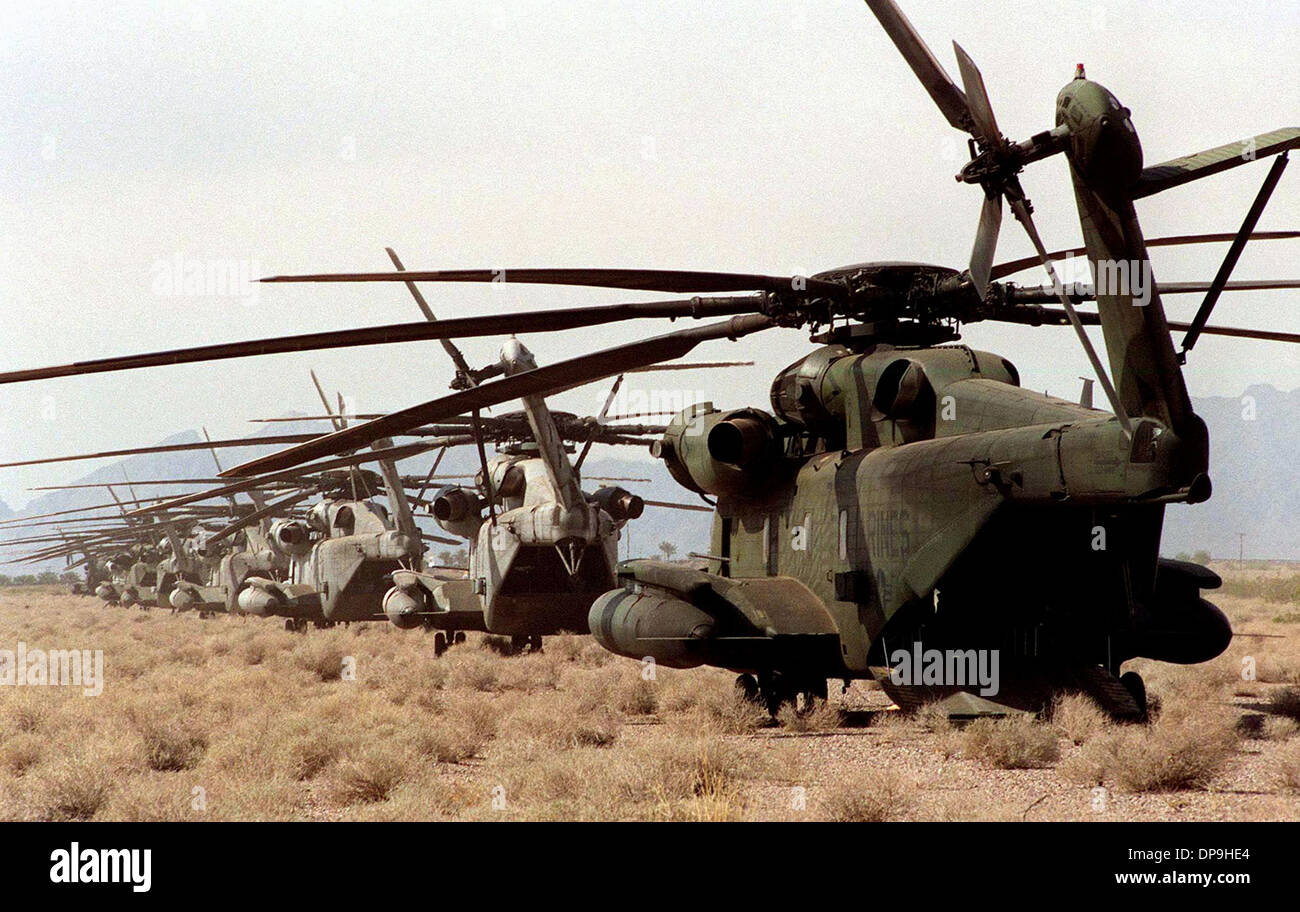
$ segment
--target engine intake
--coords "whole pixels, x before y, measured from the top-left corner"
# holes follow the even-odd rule
[[[663,460],[674,479],[687,488],[701,493],[725,495],[755,492],[767,486],[782,467],[782,440],[778,423],[771,415],[760,410],[747,408],[723,412],[713,408],[711,402],[690,407],[674,418],[661,439],[652,446],[652,453]]]
[[[270,537],[275,546],[284,553],[296,556],[304,556],[310,552],[312,547],[312,530],[308,524],[300,520],[279,520],[272,525],[270,531]]]
[[[606,513],[616,522],[622,522],[640,517],[644,513],[645,504],[642,498],[620,487],[613,486],[599,488],[592,497],[596,506]]]

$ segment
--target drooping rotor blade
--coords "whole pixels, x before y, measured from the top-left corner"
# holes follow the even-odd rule
[[[298,443],[313,439],[315,435],[307,434],[293,434],[289,435],[270,435],[263,437],[210,441],[185,444],[158,445],[75,455],[26,460],[0,464],[0,468],[6,468],[69,461],[160,453],[210,449],[208,448],[241,447]]]
[[[1206,295],[1198,309],[1181,344],[1180,360],[1185,361],[1186,355],[1194,346],[1237,262],[1246,244],[1288,163],[1289,153],[1284,152],[1276,158],[1226,255]]]
[[[309,373],[313,383],[321,401],[328,414],[328,418],[335,430],[342,429],[338,416],[334,413],[330,402],[313,368]]]
[[[0,529],[21,525],[28,520],[43,519],[58,516],[63,516],[116,508],[124,508],[125,506],[156,502],[165,499],[161,496],[156,496],[145,498],[136,498],[124,500],[118,499],[114,494],[114,503],[102,504],[91,506],[69,509],[0,521]]]
[[[754,361],[709,361],[705,362],[691,362],[663,364],[629,369],[626,373],[652,372],[680,370],[711,369],[754,366]]]
[[[1147,239],[1144,244],[1149,248],[1153,247],[1174,246],[1232,241],[1238,236],[1234,233],[1209,233],[1171,236]],[[1035,255],[999,263],[993,266],[990,277],[996,280],[1040,265],[1040,259]],[[1292,239],[1300,237],[1300,231],[1261,231],[1250,234],[1250,241]],[[1080,246],[1052,251],[1047,255],[1053,260],[1074,256],[1086,256],[1088,248]]]
[[[1049,285],[1035,286],[1010,286],[1006,287],[1006,299],[1011,304],[1033,304],[1054,303],[1058,302],[1058,291]],[[1300,289],[1300,279],[1281,279],[1277,280],[1231,280],[1223,285],[1222,292]],[[1156,287],[1161,295],[1194,294],[1206,294],[1214,283],[1203,281],[1189,282],[1158,282]],[[1092,290],[1076,289],[1070,294],[1073,299],[1079,301],[1092,300],[1096,297]]]
[[[947,120],[954,127],[965,132],[972,132],[974,124],[966,97],[951,79],[911,24],[892,0],[866,0],[867,4],[891,39]]]
[[[369,413],[347,414],[340,416],[331,411],[331,414],[267,418],[247,419],[250,423],[284,423],[318,421],[334,421],[338,416],[350,420],[368,420],[382,416],[383,412]]]
[[[440,344],[451,359],[455,368],[460,375],[472,382],[474,373],[460,349],[449,339],[441,339]],[[437,318],[418,287],[414,281],[407,281],[405,285],[428,322],[436,322]],[[405,271],[405,267],[394,250],[390,247],[385,249],[395,268],[399,271]]]
[[[1202,334],[1226,336],[1250,339],[1296,343],[1300,343],[1300,333],[1291,333],[1267,330],[1259,330],[1222,326],[1202,326],[1198,328]],[[1171,329],[1184,330],[1192,330],[1193,324],[1174,321],[1168,321],[1168,325]]]
[[[596,417],[595,422],[574,465],[574,471],[579,472],[595,440],[600,424],[604,422],[605,418],[613,404],[624,379],[624,374],[620,373],[616,377],[604,404]]]
[[[192,479],[142,480],[133,482],[136,486],[191,484],[224,484],[227,480],[219,478],[196,478]],[[45,491],[79,489],[105,488],[110,486],[114,483],[104,483],[88,483],[31,487],[26,490],[31,491]]]
[[[1016,313],[1014,309],[991,318],[997,321],[1019,323],[1030,325],[1070,325],[1066,311],[1049,308],[1025,308],[1023,313]],[[1202,328],[1202,334],[1300,344],[1300,333],[1208,325]],[[1093,312],[1075,311],[1083,325],[1101,325],[1100,316]],[[1168,321],[1169,330],[1187,330],[1192,326],[1189,322]]]
[[[437,470],[443,458],[446,454],[447,448],[443,447],[437,454],[432,462],[430,470],[420,484],[418,491],[413,499],[420,502],[431,481],[436,477]]]
[[[845,297],[849,290],[839,283],[799,276],[780,276],[704,271],[602,268],[525,268],[521,269],[406,270],[392,272],[365,272],[280,275],[263,278],[260,282],[283,283],[395,282],[433,282],[542,284],[652,291],[671,293],[709,293],[757,291],[785,294],[795,293],[802,297]]]
[[[260,521],[265,518],[282,513],[312,496],[314,492],[309,490],[295,493],[273,502],[228,524],[215,532],[205,540],[209,543],[224,540],[241,530]]]
[[[402,433],[406,429],[499,404],[530,395],[551,395],[640,366],[682,357],[703,341],[727,338],[733,339],[776,326],[775,321],[766,316],[755,314],[682,330],[622,345],[526,371],[408,408],[260,459],[256,459],[228,471],[225,475],[243,475],[287,469],[318,458],[367,445],[377,439]]]
[[[1002,219],[1002,193],[986,194],[981,210],[976,236],[969,263],[969,269],[972,283],[981,299],[985,296],[988,286]]]
[[[0,373],[0,384],[77,375],[292,352],[399,343],[451,337],[499,336],[525,332],[566,330],[642,318],[712,317],[755,313],[761,309],[762,298],[752,296],[603,305],[443,320],[432,323],[426,321],[303,334],[75,362],[69,364]]]
[[[653,500],[643,500],[646,507],[656,507],[688,511],[712,513],[714,509],[706,506]]]
[[[1285,279],[1283,280],[1238,280],[1228,281],[1221,290],[1226,291],[1250,291],[1295,289],[1300,288],[1300,279]],[[1161,294],[1205,293],[1211,290],[1214,282],[1169,282],[1157,284]]]
[[[123,523],[122,515],[106,515],[56,519],[40,520],[17,524],[6,528],[5,531],[26,527],[55,526],[67,527],[71,523],[75,523],[78,527],[71,530],[73,532],[89,532],[93,530],[87,524],[110,522]],[[182,518],[194,518],[210,516],[227,516],[226,508],[195,506],[190,508]],[[144,524],[130,526],[134,530],[147,532],[156,530],[155,526]]]
[[[219,488],[184,496],[167,501],[155,508],[136,512],[131,515],[146,515],[157,509],[166,510],[212,498],[246,491],[263,486],[270,482],[289,480],[303,481],[303,471],[317,472],[357,465],[383,458],[397,461],[446,444],[441,441],[402,445],[381,450],[340,457],[313,464],[303,470],[285,471],[258,477],[253,477],[247,473],[239,474],[243,467],[237,466],[227,471],[229,475],[239,479]]]

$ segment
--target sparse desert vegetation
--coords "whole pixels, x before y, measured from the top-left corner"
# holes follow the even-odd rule
[[[0,648],[102,649],[105,681],[100,696],[84,696],[77,687],[0,687],[0,818],[12,820],[445,819],[484,820],[743,820],[1294,819],[1300,815],[1300,603],[1285,600],[1300,571],[1246,571],[1239,580],[1227,566],[1228,591],[1213,596],[1232,616],[1240,635],[1223,657],[1199,667],[1136,662],[1159,709],[1149,726],[1112,723],[1085,695],[1064,695],[1044,718],[1016,717],[954,724],[929,709],[903,716],[871,682],[857,682],[802,714],[783,710],[777,723],[737,694],[732,675],[717,669],[643,671],[640,664],[605,653],[588,636],[549,637],[541,654],[504,657],[495,639],[476,636],[435,659],[431,636],[374,623],[291,634],[269,621],[114,608],[49,587],[0,591]]]

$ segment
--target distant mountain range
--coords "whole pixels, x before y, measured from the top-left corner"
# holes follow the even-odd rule
[[[1300,490],[1295,459],[1300,452],[1300,388],[1287,393],[1267,385],[1252,385],[1239,397],[1194,398],[1195,409],[1207,422],[1211,444],[1210,476],[1213,483],[1213,496],[1207,503],[1193,506],[1177,505],[1167,508],[1162,552],[1168,555],[1205,550],[1217,558],[1236,558],[1242,545],[1246,558],[1300,560]]]
[[[1300,484],[1296,484],[1294,456],[1300,453],[1300,389],[1287,393],[1266,385],[1255,385],[1238,397],[1194,398],[1195,409],[1204,417],[1210,430],[1213,497],[1207,504],[1168,507],[1162,549],[1165,555],[1205,550],[1217,558],[1236,558],[1243,533],[1245,555],[1250,558],[1300,560]],[[673,542],[679,555],[708,549],[710,518],[708,514],[648,507],[644,516],[632,524],[620,548],[620,557],[655,554],[661,541]],[[113,483],[119,497],[127,498],[127,481],[211,477],[216,470],[209,451],[197,451],[131,456],[100,467],[73,483]],[[645,498],[694,504],[700,499],[674,483],[659,460],[609,455],[609,449],[597,446],[584,467],[584,475],[647,478],[647,482],[623,482],[624,486]],[[47,513],[112,502],[105,489],[77,489],[51,492],[33,500],[17,513],[0,501],[0,519]],[[479,466],[472,446],[448,450],[438,474],[473,474]],[[220,460],[227,467],[280,449],[276,444],[218,450]],[[319,422],[283,422],[251,436],[321,431]],[[404,461],[402,471],[409,475],[426,474],[433,458],[432,453]],[[12,565],[4,570],[11,574],[61,569],[61,561],[38,565]],[[191,430],[162,440],[161,444],[198,442],[201,435]],[[140,485],[135,491],[140,497],[179,489]],[[28,533],[1,531],[0,540]],[[591,491],[601,483],[588,481],[584,487]],[[421,523],[435,532],[431,519]]]

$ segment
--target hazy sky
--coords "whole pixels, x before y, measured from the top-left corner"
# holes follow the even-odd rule
[[[979,190],[952,181],[964,158],[964,141],[943,120],[861,1],[816,2],[519,3],[3,3],[0,15],[0,370],[230,340],[420,318],[401,286],[170,288],[175,270],[227,266],[237,275],[388,267],[382,247],[394,245],[410,268],[592,266],[719,269],[804,274],[853,262],[892,258],[965,266],[980,204]],[[1003,131],[1016,140],[1051,126],[1055,94],[1080,60],[1132,110],[1149,164],[1300,121],[1300,3],[903,2],[902,5],[948,70],[956,73],[950,41],[957,38],[981,66]],[[141,444],[202,424],[221,437],[248,433],[247,418],[315,408],[308,367],[366,411],[402,407],[443,394],[451,369],[437,342],[181,366],[0,387],[0,461]],[[696,358],[753,358],[757,366],[718,374],[641,375],[630,390],[671,399],[703,390],[720,405],[765,404],[771,375],[809,349],[803,333],[787,330],[697,348]],[[1236,229],[1268,167],[1263,162],[1138,204],[1147,235]],[[1204,338],[1192,356],[1187,380],[1194,395],[1238,395],[1251,383],[1300,387],[1300,352],[1293,346]],[[1011,357],[1027,385],[1073,398],[1088,364],[1070,330],[981,325],[966,330],[966,343]],[[568,289],[426,286],[440,317],[653,297]],[[1064,162],[1059,158],[1031,166],[1023,179],[1048,246],[1068,246],[1081,240]],[[1215,322],[1300,331],[1300,293],[1224,296]],[[640,323],[524,339],[543,361],[669,329],[667,324]],[[1210,279],[1225,248],[1156,251],[1157,279]],[[1261,243],[1248,250],[1235,277],[1296,276],[1297,241]],[[30,485],[71,479],[92,467],[84,463],[0,472],[0,498],[20,507]],[[1285,176],[1260,227],[1300,228],[1300,169]],[[998,254],[1007,258],[1032,252],[1008,216]],[[563,396],[563,406],[594,412],[605,385]],[[464,342],[472,362],[491,360],[497,341]],[[1189,318],[1197,299],[1168,300],[1171,316]]]

